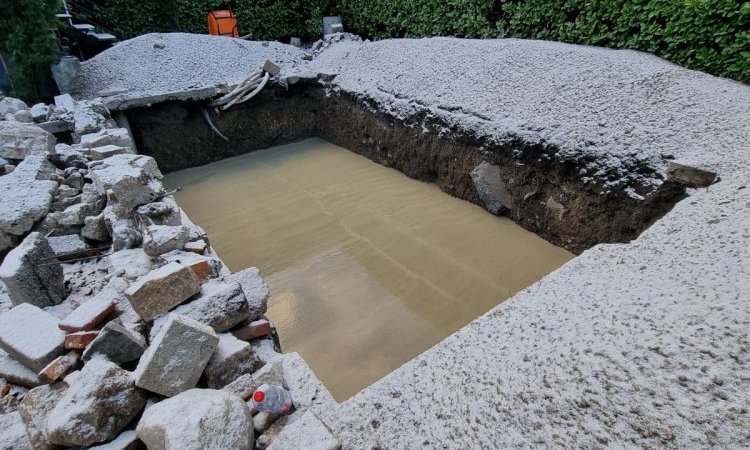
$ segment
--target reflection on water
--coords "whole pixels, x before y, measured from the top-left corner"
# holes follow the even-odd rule
[[[168,188],[184,187],[175,197],[191,219],[206,229],[217,252],[233,271],[256,265],[271,287],[268,316],[276,323],[284,351],[298,351],[337,400],[341,402],[425,350],[497,304],[568,261],[573,255],[540,239],[506,219],[495,217],[478,207],[442,193],[433,185],[415,181],[392,169],[385,168],[347,150],[316,138],[270,149],[167,175]]]

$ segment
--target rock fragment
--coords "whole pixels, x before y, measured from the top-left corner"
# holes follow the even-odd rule
[[[475,188],[486,209],[491,213],[496,214],[512,209],[513,201],[512,196],[508,190],[505,183],[502,179],[499,166],[483,161],[474,168],[470,174],[472,180]]]
[[[33,124],[17,122],[0,121],[0,157],[7,159],[13,159],[20,160],[25,158],[30,155],[34,155],[45,156],[54,152],[56,141],[54,136]]]
[[[18,407],[19,412],[27,430],[29,438],[34,448],[38,450],[52,450],[58,447],[49,441],[47,430],[48,417],[53,408],[54,408],[66,390],[66,386],[62,383],[58,383],[53,385],[46,385],[40,386],[29,391],[21,402]]]
[[[149,225],[144,235],[143,244],[143,250],[149,255],[154,257],[169,252],[176,250],[181,250],[189,237],[189,229],[181,225],[177,226],[161,225]]]
[[[84,252],[92,248],[80,235],[74,234],[48,237],[47,239],[53,251],[56,256],[66,255]]]
[[[66,335],[64,341],[64,347],[67,349],[85,349],[98,335],[99,331],[83,331],[81,332],[77,332]]]
[[[207,363],[217,346],[219,339],[214,331],[209,327],[189,318],[177,315],[170,315],[169,319],[141,358],[134,374],[138,386],[153,392],[170,397],[192,388],[196,385]]]
[[[11,383],[30,388],[38,386],[42,383],[37,374],[37,373],[25,366],[14,358],[9,355],[4,351],[0,349],[0,377]]]
[[[28,235],[19,246],[9,252],[0,266],[0,279],[6,286],[11,301],[16,305],[27,303],[42,307],[57,305],[65,298],[65,290],[62,266],[54,260],[55,254],[44,235],[35,232]]]
[[[110,240],[110,236],[102,213],[95,216],[88,216],[84,218],[84,225],[81,231],[81,236],[87,239],[100,242],[105,242]]]
[[[11,235],[20,236],[30,230],[36,222],[45,217],[49,211],[55,194],[58,189],[58,184],[52,180],[40,181],[11,175],[0,177],[0,197],[2,201],[0,205],[0,232]]]
[[[163,401],[147,409],[137,427],[137,434],[150,450],[221,450],[225,449],[248,450],[252,449],[254,436],[252,418],[244,402],[239,398],[227,392],[219,390],[192,389],[172,398]]]
[[[246,323],[241,325],[232,331],[232,333],[235,337],[244,341],[248,341],[270,335],[272,331],[271,324],[268,320],[262,319]]]
[[[254,320],[258,319],[265,313],[269,294],[268,286],[260,276],[258,268],[251,267],[230,275],[227,279],[239,283],[246,298],[250,309],[249,319]]]
[[[253,393],[257,388],[258,384],[253,377],[252,374],[244,374],[222,388],[224,390],[238,396],[239,397],[246,401],[251,397]]]
[[[300,419],[290,424],[286,425],[268,447],[268,450],[288,450],[305,449],[328,450],[341,450],[341,444],[328,427],[311,411],[307,411],[302,415]]]
[[[163,195],[165,191],[160,181],[163,177],[154,159],[148,156],[131,154],[122,154],[109,157],[101,163],[91,168],[90,175],[99,192],[108,195],[113,202],[114,213],[121,217],[128,217],[135,207],[152,202]]]
[[[92,161],[96,161],[103,160],[110,157],[116,155],[133,153],[129,147],[124,147],[113,145],[103,145],[105,146],[95,147],[90,149],[88,153]]]
[[[147,345],[144,337],[138,333],[125,327],[116,320],[108,323],[103,327],[99,334],[86,349],[83,355],[83,360],[87,361],[98,354],[105,356],[109,360],[118,364],[125,363],[139,359],[145,350]]]
[[[130,280],[134,280],[149,273],[154,265],[151,258],[140,248],[124,249],[116,251],[108,256],[108,260],[110,268],[110,272],[117,276],[121,276]]]
[[[48,432],[50,441],[61,445],[74,446],[87,446],[113,439],[145,406],[145,393],[136,387],[130,374],[113,363],[101,358],[96,358],[89,361],[83,368],[73,383],[50,413],[48,419]]]
[[[64,333],[58,329],[58,320],[50,314],[31,304],[23,303],[0,315],[0,347],[13,357],[31,369],[39,372],[63,351]]]
[[[201,290],[200,282],[190,269],[177,263],[171,263],[154,270],[134,282],[125,292],[125,296],[139,316],[147,321],[167,312]]]
[[[219,335],[219,342],[217,347],[207,364],[204,373],[208,387],[218,389],[223,387],[235,380],[242,375],[252,373],[262,364],[255,356],[252,347],[246,342],[240,340],[228,333],[223,333]]]
[[[121,433],[118,437],[111,441],[100,445],[89,447],[89,450],[143,450],[145,447],[136,434],[136,430],[129,430]]]
[[[0,434],[0,449],[5,450],[34,450],[21,417],[18,411],[0,415],[0,430],[3,430]]]
[[[666,173],[668,181],[674,182],[693,188],[706,187],[714,183],[718,177],[717,173],[707,170],[671,161],[667,165]]]

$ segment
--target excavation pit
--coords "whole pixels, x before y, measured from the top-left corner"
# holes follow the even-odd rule
[[[569,260],[574,255],[528,232],[506,218],[493,216],[475,205],[446,195],[433,185],[415,180],[320,139],[309,139],[301,142],[269,149],[170,174],[165,180],[168,187],[183,187],[175,197],[190,217],[206,230],[217,253],[232,271],[258,265],[271,290],[268,314],[278,328],[283,350],[299,352],[338,401],[343,401]]]

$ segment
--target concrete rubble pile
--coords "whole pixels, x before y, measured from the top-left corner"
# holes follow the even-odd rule
[[[281,354],[273,324],[264,316],[269,290],[255,267],[232,274],[214,253],[203,230],[190,221],[161,183],[162,175],[153,157],[137,154],[127,128],[118,126],[100,101],[75,102],[68,94],[55,98],[55,105],[27,105],[9,97],[0,101],[0,245],[0,377],[0,449],[104,448],[113,449],[266,449],[298,448],[313,439],[322,448],[341,448],[339,443],[316,413],[336,404],[298,354]],[[281,417],[256,411],[250,398],[255,388],[265,382],[280,384],[291,392],[296,407],[292,414]],[[54,133],[69,133],[71,144],[57,143]],[[64,123],[56,128],[38,126],[52,121]]]

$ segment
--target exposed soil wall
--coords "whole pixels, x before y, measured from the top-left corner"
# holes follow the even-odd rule
[[[436,184],[446,193],[482,205],[470,175],[471,171],[483,161],[499,166],[501,177],[512,198],[512,205],[505,214],[525,228],[556,244],[578,253],[598,243],[629,241],[669,210],[675,202],[684,196],[684,188],[667,182],[641,202],[622,193],[605,193],[601,186],[583,183],[578,174],[581,167],[575,162],[560,163],[546,156],[555,152],[545,147],[520,141],[499,145],[442,123],[428,123],[427,127],[435,132],[424,132],[421,126],[410,127],[360,101],[341,94],[327,96],[319,87],[296,85],[289,90],[267,89],[252,101],[232,108],[217,117],[212,113],[216,126],[231,140],[227,142],[214,135],[204,121],[199,103],[172,102],[129,111],[129,119],[140,152],[154,157],[165,173],[313,136],[321,137],[386,166],[396,168],[411,177]],[[434,130],[450,130],[449,137]]]

